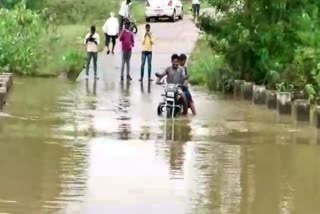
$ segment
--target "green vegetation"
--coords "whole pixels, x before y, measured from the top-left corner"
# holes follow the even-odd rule
[[[193,84],[198,84],[205,85],[211,90],[224,90],[222,89],[230,90],[232,82],[231,80],[235,79],[236,74],[229,69],[222,69],[225,64],[225,56],[218,54],[212,54],[212,51],[206,39],[199,39],[193,51],[189,60],[188,65],[190,73],[190,82]]]
[[[115,0],[97,0],[93,1],[75,0],[5,0],[0,2],[0,35],[2,39],[0,41],[0,71],[10,71],[20,75],[33,76],[41,76],[45,77],[57,76],[64,72],[73,77],[78,75],[84,66],[86,57],[85,48],[83,44],[84,37],[89,30],[91,25],[95,24],[101,40],[100,50],[103,50],[104,39],[104,35],[102,31],[102,26],[106,18],[108,18],[111,11],[117,13],[121,1]],[[133,2],[133,16],[138,23],[144,21],[144,6],[142,1]]]
[[[225,64],[218,67],[214,66],[216,70],[222,69],[231,70],[237,74],[230,77],[236,77],[259,84],[266,84],[269,89],[289,90],[293,85],[293,90],[298,91],[304,90],[308,94],[310,99],[315,99],[320,88],[320,24],[319,20],[320,16],[319,10],[320,6],[320,1],[306,0],[279,0],[271,1],[267,0],[257,1],[247,0],[243,1],[229,0],[208,0],[208,4],[217,9],[222,16],[213,15],[201,17],[200,22],[201,29],[207,34],[207,41],[211,48],[211,54],[221,56],[225,59]]]
[[[131,8],[131,9],[133,16],[134,19],[137,24],[144,23],[145,21],[145,1],[138,0],[140,1],[133,1]]]
[[[36,14],[29,10],[25,10],[24,5],[19,5],[15,10],[11,11],[4,9],[0,9],[0,34],[1,38],[0,43],[0,67],[2,71],[8,71],[19,72],[23,74],[30,73],[36,67],[38,62],[38,58],[41,57],[41,53],[38,51],[39,47],[39,40],[43,32],[42,28],[45,27],[40,15]]]

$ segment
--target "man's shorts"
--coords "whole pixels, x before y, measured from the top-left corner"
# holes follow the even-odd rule
[[[193,100],[190,92],[188,88],[184,88],[184,90],[183,91],[187,99],[188,104],[193,103]]]

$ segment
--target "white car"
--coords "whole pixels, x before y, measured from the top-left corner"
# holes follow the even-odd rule
[[[183,5],[181,1],[181,0],[146,0],[145,18],[148,23],[152,18],[158,19],[161,18],[169,18],[171,22],[175,22],[177,18],[179,19],[183,19],[184,11]]]

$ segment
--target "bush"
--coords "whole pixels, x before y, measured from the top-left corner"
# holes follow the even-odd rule
[[[10,71],[25,75],[31,74],[36,68],[39,62],[38,60],[41,55],[39,48],[39,43],[40,39],[44,32],[43,28],[45,25],[41,19],[40,15],[26,9],[24,4],[19,4],[14,10],[0,9],[0,69],[3,70],[10,70]]]
[[[209,46],[207,40],[199,40],[192,53],[189,61],[190,81],[193,84],[200,84],[205,85],[211,90],[231,90],[233,80],[236,78],[236,74],[232,72],[227,66],[226,68],[225,59],[224,55],[215,54]]]
[[[90,24],[94,22],[106,19],[111,11],[114,11],[117,15],[120,1],[116,0],[96,0],[92,1],[84,0],[47,0],[44,6],[48,9],[50,14],[55,16],[58,24],[71,24],[88,23]]]
[[[84,64],[86,57],[83,51],[73,50],[68,51],[63,57],[62,62],[63,69],[67,72],[68,78],[72,80],[76,80],[79,75],[84,67]]]
[[[306,90],[310,94],[314,94],[313,89],[320,90],[320,24],[319,20],[320,14],[319,12],[320,2],[311,0],[299,1],[300,0],[284,1],[278,0],[270,1],[207,0],[215,8],[217,12],[224,15],[218,17],[212,16],[203,16],[200,20],[201,29],[211,36],[210,43],[212,49],[225,56],[225,62],[233,71],[237,72],[239,77],[248,81],[253,81],[258,84],[266,84],[272,88],[277,88],[280,90],[288,90],[292,88],[295,90]]]
[[[145,1],[137,1],[132,3],[131,10],[133,17],[136,22],[137,23],[139,24],[145,22]]]
[[[55,28],[51,28],[47,33],[48,36],[43,37],[40,43],[42,47],[41,51],[42,55],[38,68],[35,75],[40,76],[56,76],[63,72],[69,72],[65,69],[69,66],[65,65],[66,61],[62,59],[70,53],[74,53],[76,51],[85,56],[85,49],[83,43],[84,37],[87,31],[88,31],[87,26],[79,25],[65,25],[63,26],[59,26]],[[82,60],[84,61],[80,62],[81,66],[85,63],[85,59]]]

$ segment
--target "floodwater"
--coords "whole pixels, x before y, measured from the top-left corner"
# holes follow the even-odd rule
[[[173,120],[167,120],[156,115],[156,107],[161,98],[162,87],[145,82],[142,86],[138,81],[140,57],[137,51],[133,56],[132,75],[134,79],[131,84],[119,82],[119,54],[112,56],[101,55],[99,64],[100,80],[96,81],[85,81],[82,75],[77,83],[70,83],[64,80],[42,79],[15,79],[14,87],[0,120],[0,213],[24,214],[63,213],[129,213],[148,214],[152,213],[195,214],[217,213],[244,214],[263,214],[292,213],[313,214],[320,213],[320,155],[318,131],[305,124],[297,124],[289,117],[280,117],[274,112],[222,95],[208,92],[202,88],[193,87],[192,92],[195,99],[199,114]],[[154,31],[158,36],[158,48],[154,55],[154,70],[160,70],[167,65],[172,52],[168,48],[169,39],[161,33],[164,28],[170,28],[174,46],[189,54],[197,33],[184,34],[180,32],[195,30],[189,20],[174,24],[170,23],[152,24]]]

